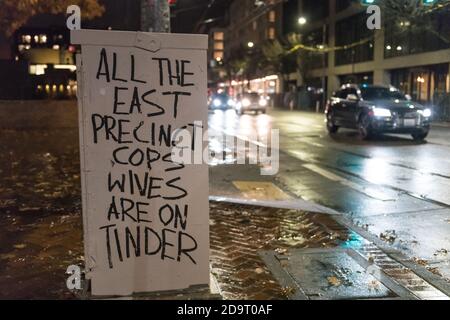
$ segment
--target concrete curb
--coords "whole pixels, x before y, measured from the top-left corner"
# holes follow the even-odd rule
[[[360,227],[356,226],[342,215],[335,218],[338,223],[357,233],[364,238],[369,241],[373,243],[382,251],[388,256],[399,263],[408,268],[418,276],[440,291],[446,295],[450,297],[450,283],[446,281],[443,277],[436,275],[431,272],[424,267],[415,263],[409,258],[398,250],[393,248],[384,242],[374,235]]]
[[[437,123],[432,123],[432,127],[446,128],[450,128],[450,122],[435,122]]]
[[[313,213],[318,213],[332,215],[342,215],[342,214],[334,210],[315,203],[299,199],[276,201],[249,200],[248,199],[214,196],[210,196],[209,200],[213,202],[219,202],[239,204],[246,205],[251,205],[260,207],[264,207],[284,209],[294,210],[305,211]]]

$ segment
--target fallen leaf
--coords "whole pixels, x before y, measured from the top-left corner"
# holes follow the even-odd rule
[[[287,297],[289,297],[295,293],[296,291],[296,289],[292,287],[283,287],[282,289],[282,293]]]
[[[288,250],[286,249],[281,248],[277,248],[276,250],[275,248],[275,252],[281,255],[285,255],[286,254]]]
[[[426,260],[415,257],[414,259],[413,257],[414,262],[422,266],[426,266],[428,265],[428,261]]]
[[[427,270],[434,274],[442,277],[442,275],[438,268],[427,268]]]
[[[283,268],[287,268],[289,265],[289,260],[282,260],[280,263],[280,264]]]
[[[264,269],[260,268],[256,268],[255,271],[255,273],[260,274],[264,273]]]
[[[444,256],[448,255],[448,250],[444,249],[443,249],[436,251],[437,252],[433,255],[436,256],[440,256],[438,255]]]
[[[336,287],[340,286],[342,284],[340,280],[336,277],[332,276],[333,277],[328,277],[327,279],[329,284]]]
[[[379,281],[375,280],[374,280],[370,282],[369,285],[369,289],[378,291],[380,289],[380,285]]]

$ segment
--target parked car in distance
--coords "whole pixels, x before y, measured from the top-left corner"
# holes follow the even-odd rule
[[[240,114],[244,114],[246,112],[265,113],[267,112],[268,100],[263,96],[257,93],[253,93],[249,92],[251,93],[238,94],[235,107],[236,113]]]
[[[336,133],[341,127],[345,128],[358,129],[362,139],[368,139],[377,134],[389,133],[404,134],[409,134],[417,141],[421,141],[425,139],[429,133],[432,113],[430,109],[426,108],[418,103],[414,102],[394,87],[367,85],[361,85],[345,84],[341,89],[334,93],[332,98],[328,101],[325,113],[327,128],[331,134]]]
[[[217,93],[211,95],[208,102],[208,108],[211,110],[226,110],[231,109],[234,107],[235,103],[234,101],[228,94],[224,93]]]

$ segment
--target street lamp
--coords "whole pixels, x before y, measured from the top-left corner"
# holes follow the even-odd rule
[[[305,25],[307,23],[307,19],[305,17],[301,17],[298,19],[298,23],[301,25]]]
[[[254,43],[252,42],[248,42],[247,46],[250,48],[253,48],[254,47]]]

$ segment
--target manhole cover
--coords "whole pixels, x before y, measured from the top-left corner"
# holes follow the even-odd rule
[[[416,299],[414,295],[387,276],[381,269],[371,264],[355,251],[350,249],[332,248],[334,249],[308,249],[292,250],[285,254],[278,254],[272,251],[267,251],[260,254],[271,271],[283,287],[292,293],[291,299],[332,300],[371,299]]]

